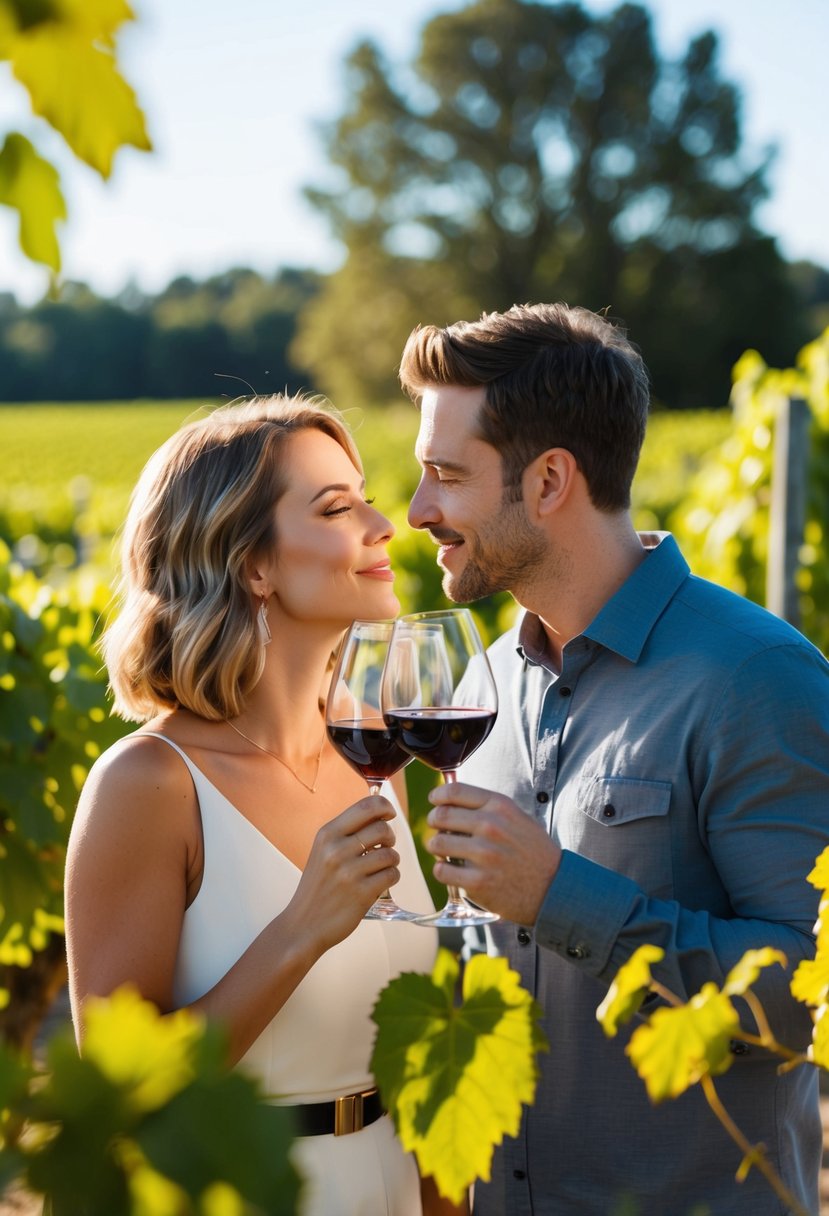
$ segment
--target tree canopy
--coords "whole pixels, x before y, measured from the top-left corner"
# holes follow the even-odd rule
[[[753,221],[755,207],[766,195],[771,152],[750,158],[742,148],[739,92],[719,74],[717,35],[709,31],[693,39],[676,61],[659,54],[648,10],[633,3],[596,16],[575,3],[545,4],[511,0],[478,0],[459,11],[436,16],[425,25],[413,63],[393,66],[373,42],[360,43],[347,60],[345,111],[325,134],[334,174],[329,187],[308,189],[308,197],[326,216],[348,255],[303,316],[295,356],[338,401],[393,394],[400,351],[413,323],[446,323],[525,301],[562,299],[607,312],[624,323],[649,362],[657,400],[672,406],[716,406],[726,401],[732,364],[747,346],[761,347],[773,359],[789,359],[807,334],[783,258]]]

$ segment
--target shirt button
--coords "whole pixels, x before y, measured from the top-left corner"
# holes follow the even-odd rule
[[[586,946],[579,944],[579,945],[568,947],[566,952],[569,957],[580,959],[589,957],[590,952]]]
[[[616,808],[611,804],[606,804],[603,809],[603,813],[604,817],[609,818],[615,817],[616,813]]]
[[[559,694],[563,697],[569,697],[572,691],[570,687],[564,686],[559,689]]]
[[[525,946],[531,943],[531,934],[524,928],[520,928],[517,932],[517,940],[520,945]]]
[[[549,793],[543,790],[541,790],[536,793],[536,800],[540,803],[547,803],[549,800]]]
[[[518,1169],[513,1170],[513,1177],[518,1180],[523,1180],[527,1177],[525,1171]]]

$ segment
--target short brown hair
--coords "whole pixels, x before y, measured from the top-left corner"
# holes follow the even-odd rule
[[[554,446],[570,450],[586,480],[595,507],[613,512],[630,507],[630,489],[644,437],[649,403],[648,372],[638,351],[621,328],[585,308],[556,304],[516,305],[504,313],[483,314],[478,322],[458,322],[445,328],[419,326],[410,334],[401,359],[400,378],[404,390],[416,401],[429,386],[486,387],[485,399],[479,415],[479,435],[501,453],[505,487],[513,492],[519,487],[524,469],[540,453]]]
[[[289,435],[304,429],[319,429],[338,442],[361,472],[360,456],[345,426],[333,412],[305,399],[278,395],[222,407],[180,429],[148,461],[133,492],[121,544],[120,613],[104,633],[102,647],[114,698],[114,711],[124,718],[143,722],[165,708],[183,706],[210,720],[239,715],[247,695],[261,676],[264,658],[256,626],[256,609],[247,580],[249,560],[275,544],[274,508],[287,486],[284,444]]]

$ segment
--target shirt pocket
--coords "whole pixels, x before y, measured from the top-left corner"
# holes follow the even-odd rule
[[[596,778],[581,785],[577,797],[572,847],[579,853],[606,867],[631,878],[649,895],[665,898],[673,894],[670,810],[672,787],[671,782],[612,776]]]

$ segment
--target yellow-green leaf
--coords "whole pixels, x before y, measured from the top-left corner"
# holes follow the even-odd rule
[[[778,964],[784,967],[788,964],[786,956],[781,952],[770,947],[748,950],[727,975],[722,991],[728,996],[741,995],[756,982],[761,970],[771,965]]]
[[[815,865],[807,876],[807,881],[819,890],[829,891],[829,845],[821,853],[816,860]]]
[[[84,31],[90,39],[103,40],[111,44],[121,24],[134,20],[134,13],[129,3],[124,0],[54,0],[62,21],[80,31]]]
[[[84,1008],[85,1033],[83,1043],[84,1057],[95,1064],[108,1079],[129,1089],[128,1100],[135,1110],[145,1112],[159,1108],[189,1083],[194,1075],[193,1049],[204,1031],[203,1020],[184,1009],[163,1017],[153,1004],[142,999],[131,986],[125,985],[106,999],[90,997]]]
[[[607,1037],[614,1037],[620,1025],[627,1023],[639,1010],[651,984],[651,963],[660,961],[664,956],[664,949],[651,945],[645,945],[638,948],[631,957],[618,971],[604,999],[596,1011],[596,1015]]]
[[[809,1048],[808,1055],[817,1066],[824,1069],[829,1069],[829,1005],[823,1004],[817,1011],[813,1032],[812,1043]]]
[[[636,1070],[645,1083],[651,1100],[656,1103],[679,1095],[706,1074],[716,1075],[725,1071],[734,1059],[729,1050],[730,1039],[739,1031],[739,1020],[730,1000],[713,983],[709,983],[684,1006],[657,1009],[646,1024],[640,1027],[633,1034],[626,1050]]]
[[[490,1178],[492,1151],[505,1134],[518,1134],[522,1103],[532,1103],[538,1074],[536,1054],[548,1046],[538,1024],[541,1012],[505,959],[476,956],[465,967],[461,1005],[454,1003],[459,966],[450,952],[440,951],[432,977],[406,973],[390,983],[380,995],[373,1016],[379,1027],[371,1066],[386,1105],[391,1111],[404,1147],[416,1154],[422,1173],[433,1176],[441,1194],[458,1203],[472,1181]]]
[[[126,144],[147,151],[151,147],[143,116],[132,89],[120,74],[114,57],[105,49],[92,43],[86,34],[67,30],[55,24],[46,24],[20,35],[14,42],[12,65],[15,76],[29,91],[33,109],[51,123],[64,137],[75,154],[105,178],[109,177],[115,152]]]
[[[0,203],[11,207],[18,211],[20,218],[19,240],[23,252],[31,259],[49,266],[57,273],[60,268],[60,254],[55,225],[66,218],[66,209],[57,172],[51,164],[40,156],[28,140],[21,135],[13,133],[8,135],[0,152]]]
[[[810,1006],[817,1007],[823,1004],[829,996],[829,953],[820,951],[814,960],[802,960],[798,965],[791,980],[790,989],[796,999]]]

